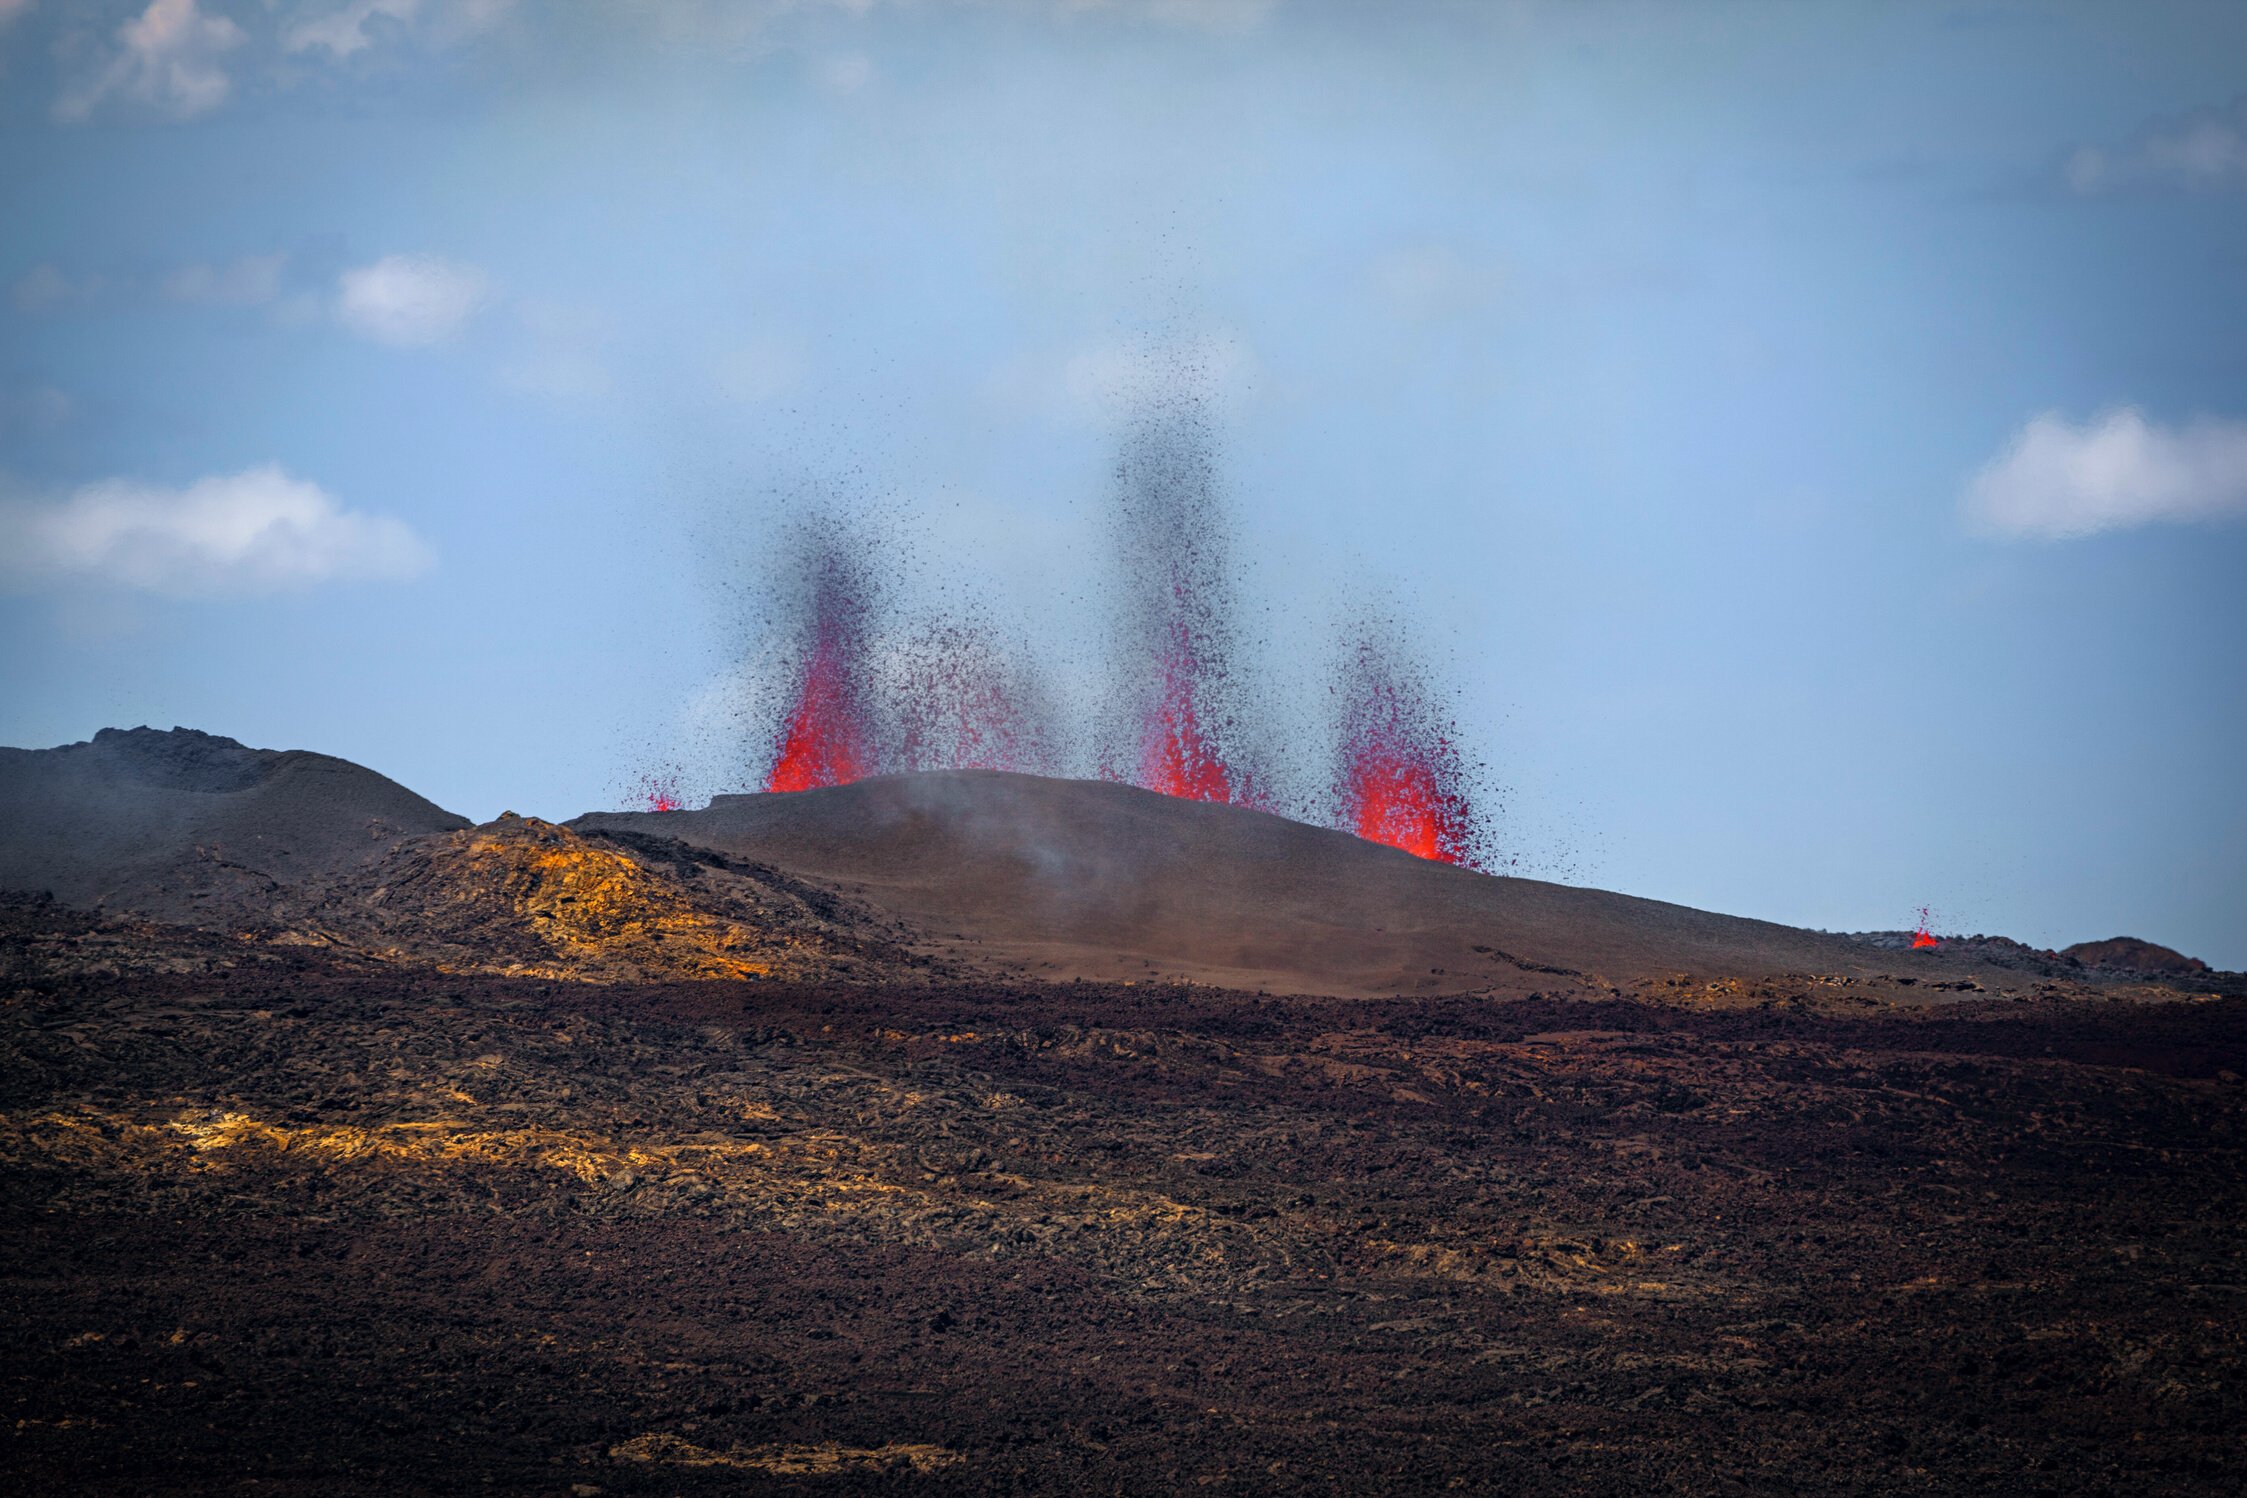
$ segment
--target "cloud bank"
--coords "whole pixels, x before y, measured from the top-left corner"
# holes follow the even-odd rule
[[[427,346],[451,338],[482,308],[491,293],[488,279],[477,268],[427,255],[391,255],[372,264],[342,272],[336,315],[344,326],[372,340],[395,347]]]
[[[98,276],[72,278],[51,262],[43,262],[33,267],[14,283],[10,291],[11,302],[17,311],[28,314],[44,313],[68,305],[90,301],[101,291],[103,283]]]
[[[2247,190],[2247,95],[2222,108],[2206,108],[2154,125],[2118,147],[2083,146],[2066,163],[2065,174],[2070,187],[2083,194],[2150,188],[2205,192]]]
[[[85,486],[57,504],[0,503],[0,578],[19,590],[92,583],[181,598],[267,594],[342,579],[402,580],[425,572],[434,560],[429,547],[402,520],[346,510],[318,485],[292,477],[275,464],[172,488],[116,478]]]
[[[1968,485],[1962,505],[1969,526],[1988,535],[2059,540],[2155,522],[2208,521],[2247,515],[2247,421],[2202,419],[2178,427],[2149,422],[2137,409],[2119,407],[2076,427],[2053,411],[2035,416]]]
[[[217,109],[230,95],[232,84],[222,59],[246,40],[243,30],[227,17],[203,15],[195,0],[153,0],[143,12],[118,29],[115,46],[104,62],[63,92],[53,108],[57,118],[69,122],[86,120],[102,103],[116,97],[131,100],[172,118],[189,119]]]

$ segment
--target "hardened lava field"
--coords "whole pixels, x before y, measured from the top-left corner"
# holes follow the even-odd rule
[[[0,1018],[0,1339],[9,1485],[18,1492],[1307,1492],[2237,1492],[2247,999],[2137,1003],[2054,980],[1949,1008],[1837,1005],[1769,983],[1700,988],[1683,1003],[1621,999],[1564,975],[1524,998],[1282,999],[1183,987],[930,980],[869,985],[595,984],[346,968],[327,955],[13,905]]]

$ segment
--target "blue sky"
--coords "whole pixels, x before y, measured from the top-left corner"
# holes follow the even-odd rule
[[[1034,639],[1074,702],[1094,689],[1103,508],[1120,403],[1152,347],[1188,349],[1224,411],[1224,466],[1260,673],[1281,703],[1314,696],[1335,610],[1366,589],[1398,599],[1455,688],[1461,731],[1506,791],[1499,833],[1529,867],[1695,905],[1838,929],[1937,923],[2054,944],[2131,932],[2239,968],[2247,959],[2247,10],[2235,5],[1408,5],[1112,3],[539,5],[431,0],[0,2],[0,743],[46,746],[145,721],[354,757],[471,816],[588,810],[666,760],[707,791],[752,774],[732,708],[761,663],[740,623],[793,494],[876,508],[914,538],[905,590],[973,598]]]

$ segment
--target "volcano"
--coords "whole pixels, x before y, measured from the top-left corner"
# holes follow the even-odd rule
[[[45,750],[0,748],[0,889],[48,891],[66,905],[109,908],[188,925],[233,925],[274,916],[301,885],[375,860],[401,838],[461,830],[471,823],[360,764],[322,754],[249,748],[233,739],[182,728],[166,730],[103,728],[92,740]]]
[[[2247,981],[2129,938],[2042,954],[1996,937],[1833,936],[1611,893],[1491,875],[1230,803],[998,770],[893,775],[658,812],[466,822],[359,765],[193,733],[138,730],[1,759],[0,1035],[0,1387],[7,1491],[657,1493],[764,1491],[1163,1492],[1715,1492],[1708,1474],[1752,1471],[1774,1492],[2011,1491],[2030,1470],[2049,1492],[2238,1492],[2238,1223],[2247,1211]]]
[[[207,929],[277,934],[406,964],[611,981],[733,977],[896,981],[914,970],[1099,983],[1163,981],[1329,997],[1512,995],[1572,986],[1633,991],[1813,978],[1822,984],[1990,987],[2005,979],[1984,948],[1916,952],[1599,890],[1486,874],[1241,805],[1181,798],[1118,783],[975,769],[890,775],[783,793],[721,795],[701,810],[589,813],[561,827],[511,816],[479,829],[374,771],[326,755],[253,749],[206,733],[138,728],[51,750],[0,750],[0,888],[52,894],[60,903]]]
[[[1929,972],[1847,939],[1613,893],[1480,873],[1250,808],[1189,800],[1116,783],[961,770],[880,778],[790,795],[719,796],[699,812],[590,814],[569,825],[584,831],[644,830],[833,884],[917,927],[939,950],[1035,977],[1116,981],[1159,977],[1234,988],[1339,996],[1520,991],[1555,973],[1626,984],[1682,973],[1755,979],[1795,972],[1853,976]]]

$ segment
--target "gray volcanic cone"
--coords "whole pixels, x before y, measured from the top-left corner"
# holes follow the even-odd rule
[[[103,729],[91,741],[42,750],[0,748],[0,888],[50,892],[64,904],[125,910],[182,924],[225,925],[281,919],[289,890],[379,856],[401,837],[465,828],[470,823],[370,769],[320,753],[251,749],[232,739],[181,728],[166,731]]]

